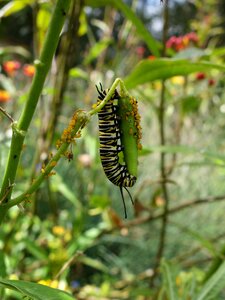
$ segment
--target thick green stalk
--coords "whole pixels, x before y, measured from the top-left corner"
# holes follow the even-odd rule
[[[55,52],[56,48],[58,44],[59,38],[71,0],[58,0],[53,13],[52,17],[40,57],[40,59],[35,63],[36,67],[36,71],[29,94],[24,109],[18,122],[18,124],[14,123],[13,126],[13,133],[10,150],[7,163],[2,185],[0,196],[2,203],[8,202],[10,200],[12,188],[11,188],[9,192],[9,186],[13,186],[15,179],[17,169],[22,149],[25,136],[28,129],[36,108],[38,101],[40,95]]]

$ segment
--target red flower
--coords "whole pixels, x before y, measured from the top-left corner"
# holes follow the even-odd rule
[[[33,76],[35,72],[35,68],[34,66],[29,64],[25,64],[23,67],[23,72],[25,76],[29,77],[33,77]]]
[[[196,79],[198,80],[202,80],[206,78],[206,77],[205,73],[201,72],[199,72],[198,74],[197,72]]]
[[[8,102],[10,99],[10,95],[8,91],[4,90],[0,90],[0,102],[4,103],[2,102]]]
[[[166,46],[167,48],[171,48],[177,52],[183,49],[188,47],[192,41],[192,43],[196,43],[198,42],[198,38],[196,34],[197,33],[192,32],[182,36],[177,36],[179,37],[174,36],[170,37],[168,41],[166,42]]]
[[[174,48],[174,46],[175,46],[177,41],[177,37],[175,36],[170,37],[169,39],[166,43],[166,47],[169,48]]]
[[[176,51],[178,51],[184,48],[185,47],[184,43],[183,38],[182,36],[176,37],[177,36],[172,36],[166,43],[166,47],[169,48],[171,48],[175,50]]]
[[[145,47],[141,46],[140,46],[136,48],[136,52],[139,57],[142,58],[144,55],[145,51]]]
[[[208,85],[211,86],[215,85],[215,80],[211,78],[211,79],[208,80]]]
[[[18,69],[20,69],[21,65],[22,64],[18,61],[7,61],[3,63],[3,69],[8,75],[13,76]]]
[[[195,32],[191,32],[187,34],[186,35],[186,36],[189,40],[189,42],[198,43],[199,39],[196,33]]]

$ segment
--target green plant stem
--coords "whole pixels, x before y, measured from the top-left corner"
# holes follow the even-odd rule
[[[160,155],[160,169],[162,184],[161,182],[162,194],[165,203],[164,207],[164,211],[162,216],[162,220],[161,229],[158,248],[156,256],[156,263],[155,270],[157,270],[160,264],[161,259],[162,259],[165,246],[166,238],[166,233],[168,221],[169,205],[169,194],[167,186],[167,181],[168,181],[167,177],[166,166],[166,154],[162,152]],[[160,145],[163,146],[166,144],[165,131],[165,104],[166,99],[165,94],[166,91],[165,80],[162,80],[162,86],[160,98],[159,111],[159,123]],[[168,3],[164,6],[163,15],[164,22],[163,27],[163,42],[162,57],[164,57],[166,53],[166,45],[168,26]],[[156,271],[153,277],[153,281],[156,274]]]
[[[117,78],[112,85],[103,101],[101,101],[101,103],[96,107],[89,112],[90,117],[91,116],[97,113],[102,109],[112,96],[116,88],[119,84],[123,86],[124,87],[123,81],[119,78]]]
[[[26,199],[29,199],[32,193],[35,192],[40,185],[44,180],[47,176],[48,177],[51,172],[56,165],[59,160],[63,155],[66,151],[70,144],[70,142],[64,142],[60,147],[56,153],[51,159],[46,166],[42,169],[42,173],[36,178],[31,186],[23,193],[17,197],[8,202],[3,205],[2,204],[3,209],[8,209],[12,207],[13,206],[17,205]],[[89,119],[89,116],[87,112],[82,111],[78,111],[77,113],[76,111],[77,116],[76,123],[73,130],[71,134],[72,134],[73,139],[75,137],[77,132],[84,126]],[[0,222],[1,220],[1,209],[0,211]]]
[[[49,27],[49,28],[40,57],[40,60],[35,63],[36,67],[36,71],[31,87],[26,104],[17,125],[14,123],[13,133],[12,138],[8,159],[5,171],[0,195],[0,199],[3,199],[3,204],[9,201],[11,196],[12,188],[11,188],[10,192],[6,195],[7,188],[14,183],[17,169],[26,133],[28,129],[36,108],[38,101],[40,95],[48,72],[50,68],[53,56],[57,47],[60,33],[65,20],[66,15],[68,11],[71,0],[58,0],[55,7]]]
[[[161,230],[159,243],[158,250],[156,258],[156,266],[158,267],[160,263],[161,257],[162,259],[165,243],[166,231],[168,215],[169,205],[169,197],[167,187],[167,177],[166,168],[165,157],[165,153],[162,152],[160,156],[160,166],[161,178],[162,182],[161,185],[162,189],[162,193],[165,203],[164,208],[164,212],[162,216],[162,226]],[[161,146],[165,146],[165,92],[165,83],[163,80],[162,87],[160,105],[159,112],[160,134]]]

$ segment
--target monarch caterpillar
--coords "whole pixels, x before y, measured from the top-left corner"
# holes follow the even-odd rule
[[[102,165],[105,173],[108,179],[115,185],[119,186],[122,198],[124,208],[125,218],[127,217],[126,207],[123,194],[123,187],[127,191],[132,203],[133,201],[130,193],[126,187],[131,187],[135,184],[136,180],[136,174],[132,175],[129,171],[127,167],[127,159],[124,159],[125,164],[121,164],[119,156],[120,152],[124,153],[124,147],[123,142],[124,138],[121,139],[121,130],[119,125],[120,121],[120,117],[118,114],[118,104],[114,104],[117,99],[119,104],[121,98],[116,89],[113,95],[102,109],[98,112],[99,124],[100,155]],[[100,86],[100,91],[97,85],[96,88],[99,95],[98,99],[98,103],[102,101],[107,94],[107,90],[103,90],[101,83]]]

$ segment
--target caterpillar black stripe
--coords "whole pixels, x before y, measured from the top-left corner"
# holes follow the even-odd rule
[[[133,204],[132,198],[129,191],[128,191],[127,187],[132,187],[136,181],[136,177],[130,174],[128,171],[126,164],[121,164],[119,161],[119,154],[123,149],[123,145],[121,145],[121,135],[118,124],[117,105],[115,104],[115,100],[119,100],[120,96],[116,89],[114,94],[98,114],[99,122],[100,155],[101,161],[105,173],[108,179],[115,185],[119,186],[123,202],[125,217],[126,219],[127,217],[126,207],[123,194],[123,188],[125,188],[128,193],[131,200]],[[107,94],[107,90],[103,90],[101,83],[100,85],[100,89],[96,86],[99,96],[98,97],[98,104],[104,99]]]

